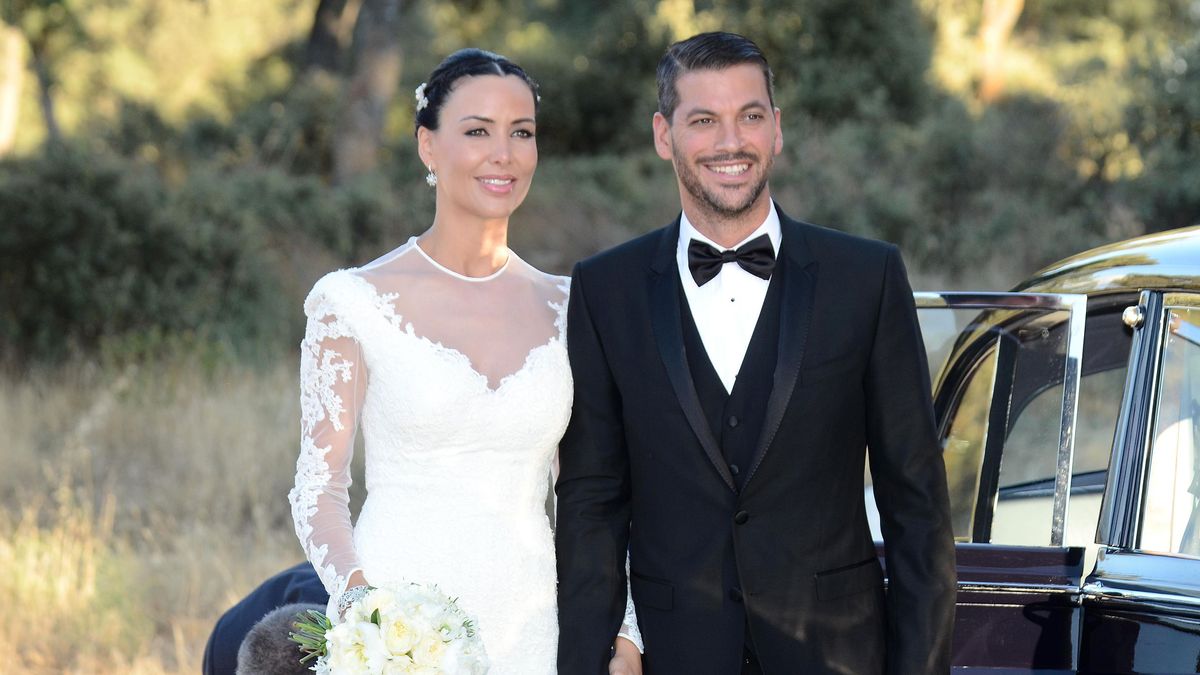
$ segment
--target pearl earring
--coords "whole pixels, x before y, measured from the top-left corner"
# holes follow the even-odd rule
[[[425,179],[427,184],[431,187],[436,187],[438,180],[437,176],[431,166],[428,166],[429,171]]]

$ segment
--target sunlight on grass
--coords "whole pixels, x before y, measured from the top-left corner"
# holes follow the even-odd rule
[[[195,673],[199,668],[207,635],[218,616],[263,579],[302,558],[292,530],[285,493],[291,482],[297,421],[294,368],[290,362],[256,370],[205,367],[184,358],[156,364],[121,368],[82,364],[0,380],[0,424],[8,440],[0,482],[0,596],[0,650],[7,655],[4,672],[39,673]]]

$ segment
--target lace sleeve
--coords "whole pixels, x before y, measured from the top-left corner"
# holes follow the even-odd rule
[[[350,471],[359,409],[367,378],[360,347],[344,317],[338,316],[330,302],[321,294],[314,292],[304,306],[308,319],[305,338],[301,344],[300,384],[301,422],[301,444],[296,466],[295,484],[289,495],[295,529],[307,557],[314,566],[330,596],[330,607],[335,607],[352,573],[360,569],[353,542],[353,528],[349,508],[348,489],[352,482]]]
[[[627,583],[626,606],[624,617],[617,637],[624,637],[634,644],[640,653],[644,654],[644,642],[637,622],[636,613],[629,582],[630,568],[629,557],[627,553],[625,568]],[[557,484],[559,469],[559,459],[557,451],[551,463],[551,485]],[[555,494],[554,501],[555,514],[557,517],[557,497]],[[554,495],[553,488],[550,493]]]

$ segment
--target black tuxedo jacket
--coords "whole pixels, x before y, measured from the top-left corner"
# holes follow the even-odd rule
[[[797,222],[780,213],[783,236],[777,264],[783,267],[777,356],[762,428],[739,491],[701,407],[684,350],[676,253],[678,222],[579,263],[574,270],[569,310],[568,344],[575,383],[573,416],[560,447],[556,536],[559,582],[560,674],[605,674],[611,640],[621,625],[626,592],[625,558],[630,553],[630,585],[646,650],[643,662],[647,674],[729,675],[738,673],[748,629],[765,673],[886,673],[906,675],[948,672],[955,594],[954,554],[944,470],[932,417],[926,361],[906,273],[896,247]],[[864,455],[868,453],[885,542],[889,583],[886,594],[863,504]]]

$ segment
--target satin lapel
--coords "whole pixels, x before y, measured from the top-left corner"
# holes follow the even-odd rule
[[[767,404],[764,422],[749,473],[743,486],[743,492],[751,481],[774,439],[787,408],[797,380],[805,348],[811,317],[818,270],[818,266],[805,240],[803,226],[779,212],[783,237],[779,262],[786,266],[781,279],[784,285],[780,306],[780,331],[776,365],[771,392]]]
[[[652,327],[660,354],[666,368],[669,379],[686,418],[700,442],[706,455],[728,487],[736,491],[732,477],[721,453],[718,442],[705,417],[687,361],[682,334],[682,321],[679,286],[675,256],[679,228],[677,223],[663,231],[663,239],[652,265],[650,284],[650,303]]]

